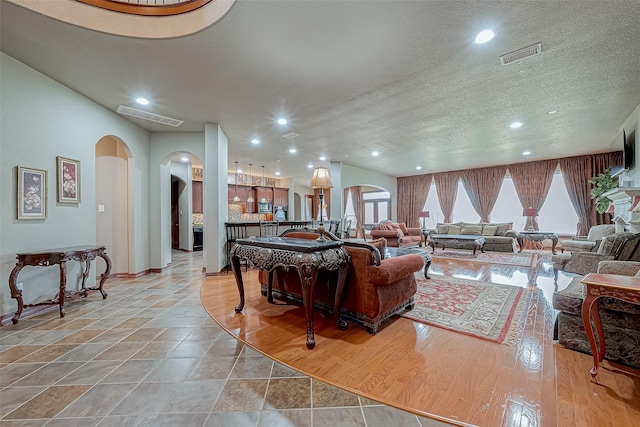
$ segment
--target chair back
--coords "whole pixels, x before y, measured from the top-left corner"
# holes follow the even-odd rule
[[[640,261],[640,233],[636,234],[633,234],[628,237],[621,246],[619,251],[615,259],[621,261]]]
[[[349,239],[350,237],[350,233],[351,225],[353,220],[351,219],[347,219],[343,224],[343,231],[342,238],[345,239]]]
[[[234,242],[238,239],[248,237],[247,228],[247,223],[225,223],[226,230],[227,242]]]
[[[274,221],[260,221],[259,228],[260,226],[260,236],[278,236],[279,234],[278,232],[279,226],[278,222]]]
[[[292,229],[303,228],[311,225],[311,222],[309,221],[291,221],[290,224],[290,228]]]
[[[339,235],[339,229],[341,221],[339,220],[329,220],[328,223],[327,231],[328,231],[335,235]]]

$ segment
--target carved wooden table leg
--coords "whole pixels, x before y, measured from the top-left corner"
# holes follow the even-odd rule
[[[274,304],[273,296],[272,294],[273,286],[274,270],[270,270],[267,274],[268,274],[268,282],[267,297],[268,303],[273,304]]]
[[[59,309],[61,318],[65,316],[64,304],[66,297],[66,261],[62,261],[59,265],[60,275],[59,298]]]
[[[313,349],[316,343],[314,333],[314,308],[313,299],[317,277],[317,268],[314,263],[315,259],[308,259],[311,258],[308,254],[305,254],[297,257],[296,266],[302,288],[303,304],[305,310],[307,331],[307,336],[306,345],[309,350]]]
[[[239,313],[243,310],[245,303],[245,296],[244,291],[243,280],[241,272],[240,259],[236,254],[237,250],[239,246],[237,244],[232,252],[231,259],[231,264],[234,275],[237,285],[239,293],[240,298],[240,302],[235,308],[235,312]]]
[[[599,316],[597,300],[597,296],[592,295],[587,292],[587,295],[583,301],[581,311],[582,319],[586,334],[589,341],[593,357],[594,364],[590,371],[591,377],[596,377],[600,361],[601,361],[596,341],[595,335],[591,321],[592,316],[596,325],[599,340],[603,355],[604,357],[604,340]]]
[[[91,260],[86,260],[85,263],[85,267],[82,276],[81,292],[85,298],[88,294],[87,290],[85,286],[86,281],[89,275],[90,268],[91,264]]]
[[[18,274],[25,265],[21,263],[17,263],[11,272],[9,278],[9,285],[11,294],[11,298],[16,299],[18,306],[17,310],[12,318],[12,323],[17,324],[19,320],[21,314],[23,310],[24,302],[23,304],[22,290],[18,289],[16,281]]]

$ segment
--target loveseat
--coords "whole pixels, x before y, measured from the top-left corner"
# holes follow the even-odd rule
[[[375,225],[370,232],[371,239],[385,238],[389,247],[411,246],[413,245],[422,246],[423,238],[422,228],[407,228],[404,222],[396,223],[386,220]]]
[[[417,283],[414,273],[421,270],[424,265],[423,257],[411,254],[386,259],[382,259],[385,253],[386,239],[378,239],[371,242],[362,242],[344,241],[344,248],[350,253],[351,263],[347,276],[342,299],[341,318],[353,321],[365,326],[367,332],[373,335],[377,333],[382,322],[389,317],[406,309],[412,309],[414,304],[414,296],[417,290]],[[273,280],[273,294],[276,298],[301,302],[302,296],[298,275],[295,269],[276,268]],[[314,306],[330,311],[333,307],[332,280],[334,273],[330,273],[325,270],[319,270],[314,299]],[[281,235],[281,237],[316,239],[319,235],[312,231],[289,230]],[[259,271],[259,280],[262,286],[263,295],[267,295],[268,273]]]
[[[517,231],[512,229],[513,223],[471,223],[459,222],[457,223],[440,223],[436,224],[436,229],[429,230],[429,236],[440,234],[461,235],[474,235],[483,237],[485,241],[483,251],[509,252],[516,252],[516,243],[521,236]],[[456,249],[456,245],[452,246],[448,242],[448,247]]]
[[[600,298],[597,303],[606,344],[605,358],[614,361],[640,368],[640,306],[611,298]],[[575,277],[565,289],[554,292],[552,301],[554,309],[559,310],[555,325],[554,338],[558,340],[559,344],[567,348],[585,353],[592,354],[590,345],[585,332],[581,316],[581,308],[584,297],[585,287],[581,280],[585,277],[581,275]],[[626,261],[601,261],[596,271],[601,274],[613,274],[640,277],[640,262]]]

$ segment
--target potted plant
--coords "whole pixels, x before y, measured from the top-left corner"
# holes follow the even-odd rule
[[[607,168],[603,173],[589,179],[588,182],[593,186],[590,193],[591,197],[595,202],[596,211],[601,214],[605,213],[610,205],[611,201],[608,197],[602,195],[613,189],[618,187],[618,177],[611,177],[611,168]]]

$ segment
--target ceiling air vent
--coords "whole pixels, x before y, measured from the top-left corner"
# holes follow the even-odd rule
[[[183,121],[176,119],[145,111],[133,108],[120,105],[116,111],[117,113],[134,117],[142,119],[175,127],[177,127],[184,123]]]
[[[283,135],[281,136],[286,139],[291,139],[296,137],[300,135],[294,132],[290,132]]]
[[[533,45],[523,48],[517,50],[506,54],[501,56],[500,59],[502,65],[505,65],[523,60],[541,53],[541,42]]]

